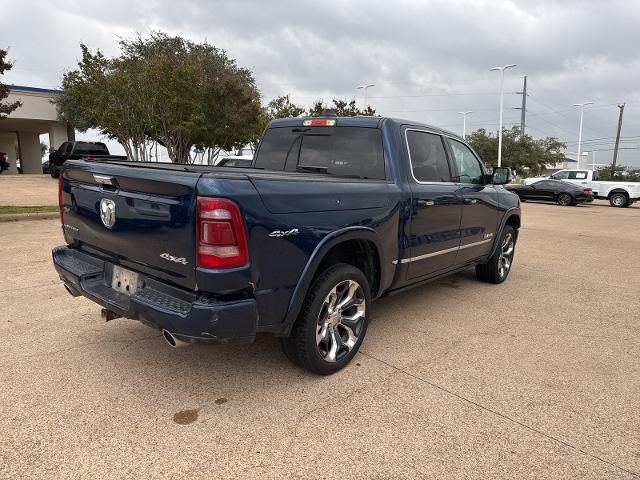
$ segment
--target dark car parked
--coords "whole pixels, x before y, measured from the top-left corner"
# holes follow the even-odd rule
[[[126,156],[111,155],[106,145],[101,142],[73,141],[64,142],[57,150],[52,150],[49,155],[49,162],[48,169],[52,178],[58,178],[62,166],[67,160],[82,159],[87,160],[91,159],[102,160],[127,160]]]
[[[567,182],[559,180],[545,179],[530,185],[508,185],[506,188],[519,196],[521,200],[532,200],[553,202],[563,206],[574,205],[594,200],[591,190],[587,188],[582,188]]]

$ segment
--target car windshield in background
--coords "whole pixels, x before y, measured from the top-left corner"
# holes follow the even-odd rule
[[[374,128],[348,127],[282,127],[269,129],[262,140],[256,161],[256,167],[264,170],[313,172],[343,177],[352,177],[370,179],[385,179],[381,131]]]
[[[81,144],[77,143],[73,152],[74,154],[85,155],[108,155],[109,153],[107,148],[104,144],[98,143],[83,143]]]

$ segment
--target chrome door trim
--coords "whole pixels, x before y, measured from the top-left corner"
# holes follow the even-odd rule
[[[399,263],[403,264],[421,260],[444,254],[455,252],[460,250],[477,246],[492,242],[494,238],[490,238],[484,240],[463,245],[462,246],[445,249],[434,252],[413,257],[406,258],[392,261],[393,264],[397,264]]]

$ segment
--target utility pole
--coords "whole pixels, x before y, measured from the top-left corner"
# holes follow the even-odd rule
[[[521,115],[521,122],[520,131],[521,135],[525,135],[525,129],[526,109],[527,87],[527,77],[525,74],[523,82],[522,100]]]
[[[615,171],[617,160],[618,151],[620,138],[623,115],[625,103],[621,103],[623,104],[618,104],[619,111],[619,118],[615,145],[613,157],[611,173],[612,176],[615,175]]]

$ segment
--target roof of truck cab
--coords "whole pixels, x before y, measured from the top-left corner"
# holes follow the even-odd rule
[[[383,122],[392,122],[400,126],[404,125],[414,127],[423,128],[458,139],[463,140],[459,136],[451,132],[441,128],[419,122],[388,117],[366,116],[347,117],[327,116],[319,117],[292,117],[272,120],[269,125],[269,128],[276,127],[294,127],[301,126],[304,120],[315,118],[328,118],[336,120],[336,126],[361,127],[375,128],[381,126]]]

